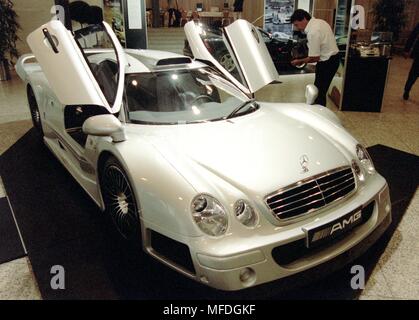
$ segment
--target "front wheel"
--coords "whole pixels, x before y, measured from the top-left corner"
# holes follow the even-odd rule
[[[141,240],[141,232],[139,214],[136,199],[127,175],[119,162],[111,156],[106,162],[101,172],[101,179],[100,179],[102,194],[105,206],[105,211],[112,221],[119,234],[125,239],[130,241]]]
[[[28,102],[31,115],[31,120],[32,118],[33,125],[37,132],[43,137],[44,135],[42,124],[41,116],[34,92],[33,92],[32,88],[29,87],[27,92],[28,96]]]

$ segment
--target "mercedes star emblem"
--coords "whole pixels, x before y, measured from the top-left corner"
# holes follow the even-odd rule
[[[305,173],[309,172],[308,166],[309,164],[309,159],[307,155],[304,155],[300,157],[300,164],[302,168],[303,169],[301,173]]]

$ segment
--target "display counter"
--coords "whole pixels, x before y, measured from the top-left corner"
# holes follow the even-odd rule
[[[384,94],[387,82],[388,73],[391,60],[391,42],[392,34],[385,32],[375,32],[373,33],[355,34],[351,42],[347,56],[342,102],[341,100],[341,111],[381,112]]]
[[[376,112],[381,112],[382,103],[387,80],[387,76],[391,59],[388,57],[362,57],[350,57],[348,60],[346,70],[345,86],[342,103],[341,111],[353,111]]]

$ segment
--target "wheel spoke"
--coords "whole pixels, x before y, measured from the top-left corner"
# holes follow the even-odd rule
[[[128,189],[130,189],[128,183],[127,184],[125,180],[125,184],[123,192],[125,194],[127,194],[127,191],[131,191]]]
[[[139,225],[136,206],[134,197],[128,179],[118,166],[111,165],[106,170],[104,174],[103,185],[103,189],[104,201],[108,211],[116,227],[123,237],[128,238],[137,232],[137,222]]]

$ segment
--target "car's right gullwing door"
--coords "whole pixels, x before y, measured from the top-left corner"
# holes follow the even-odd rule
[[[201,24],[190,21],[185,26],[185,32],[193,54],[196,59],[209,62],[227,77],[231,81],[243,91],[247,94],[252,94],[267,85],[277,80],[279,76],[262,36],[256,27],[245,20],[237,20],[232,24],[222,29],[222,41],[211,43],[217,36],[204,28]],[[235,67],[227,67],[225,60],[227,51],[231,60],[228,65],[234,63]]]

